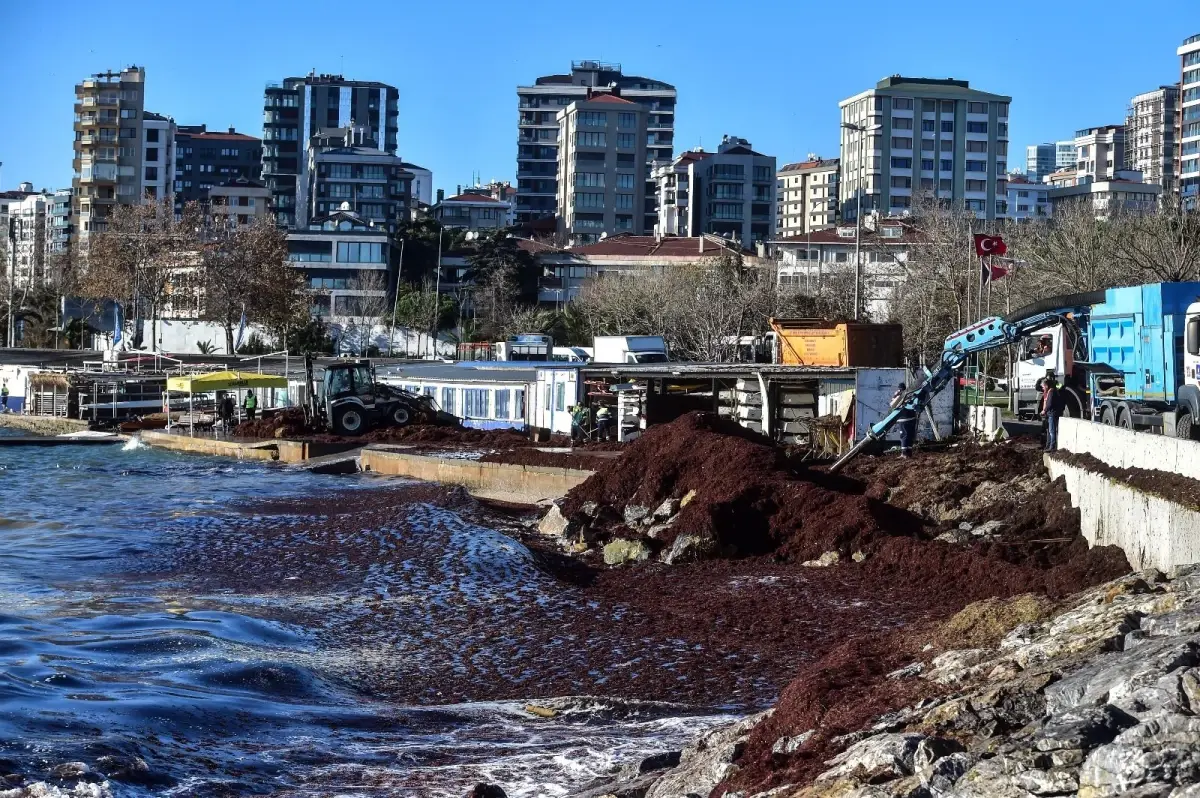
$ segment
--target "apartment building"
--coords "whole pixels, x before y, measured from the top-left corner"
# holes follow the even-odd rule
[[[1126,146],[1126,133],[1124,125],[1107,125],[1077,130],[1074,140],[1076,155],[1075,169],[1077,183],[1115,179],[1118,172],[1125,172]]]
[[[842,179],[839,184],[839,201],[843,219],[855,220],[859,212],[858,194],[862,194],[862,211],[893,215],[908,213],[914,199],[923,195],[946,201],[962,202],[980,218],[990,220],[1007,217],[1007,173],[1009,97],[971,89],[967,80],[914,78],[896,75],[880,81],[875,87],[840,102],[842,127],[841,146]]]
[[[1200,198],[1200,33],[1187,38],[1176,51],[1181,60],[1181,79],[1179,87],[1178,139],[1177,169],[1178,191],[1182,207],[1188,210],[1197,210]]]
[[[398,90],[384,83],[348,80],[341,75],[311,73],[304,77],[289,77],[278,83],[267,84],[264,99],[264,119],[262,143],[262,180],[272,192],[277,219],[281,225],[305,229],[311,210],[308,142],[327,131],[360,127],[366,129],[366,147],[394,157],[397,147],[398,125]]]
[[[146,111],[143,116],[142,135],[143,156],[142,161],[140,195],[145,198],[164,200],[171,198],[173,192],[176,148],[175,141],[176,125],[170,117]]]
[[[441,198],[431,209],[431,214],[442,226],[461,228],[470,231],[489,231],[504,230],[513,224],[513,209],[512,202],[498,198],[486,193],[469,191],[447,198]]]
[[[116,204],[134,204],[141,201],[144,176],[143,168],[144,144],[143,124],[145,81],[145,68],[133,66],[117,72],[97,73],[75,85],[73,206],[72,213],[75,219],[74,234],[78,239],[81,253],[85,253],[89,234],[105,229],[105,218]]]
[[[1057,170],[1057,148],[1055,143],[1042,143],[1044,144],[1027,145],[1026,154],[1025,177],[1035,182],[1040,182],[1048,175]]]
[[[1026,176],[1010,175],[1007,185],[1009,218],[1016,221],[1045,218],[1051,215],[1051,206],[1049,198],[1050,185]]]
[[[46,239],[48,256],[68,251],[70,247],[70,241],[73,228],[72,207],[73,192],[70,188],[55,190],[47,221],[48,227]]]
[[[725,135],[715,154],[694,150],[654,169],[659,215],[655,235],[699,236],[704,234],[717,235],[749,248],[756,242],[765,242],[774,236],[776,219],[775,158],[754,151],[746,139]]]
[[[309,219],[328,216],[338,210],[351,210],[361,219],[394,232],[399,224],[411,218],[411,192],[412,174],[403,169],[401,157],[376,149],[364,128],[356,127],[346,131],[330,132],[311,138],[307,153],[306,180],[299,193],[309,203],[303,208],[297,207],[297,218]]]
[[[573,102],[557,113],[559,128],[557,155],[557,233],[562,239],[574,244],[594,242],[604,235],[623,233],[641,235],[652,229],[644,226],[651,217],[644,213],[648,203],[654,204],[654,197],[647,195],[646,169],[648,144],[648,111],[646,106],[624,98],[618,86],[606,90],[588,89],[584,99]],[[522,198],[518,187],[517,201]]]
[[[212,188],[240,178],[252,181],[259,181],[262,167],[262,144],[260,139],[237,131],[233,126],[223,131],[209,131],[206,125],[178,125],[175,137],[175,156],[176,164],[173,187],[177,211],[189,202],[207,202]]]
[[[260,182],[243,177],[238,177],[211,188],[208,192],[208,210],[215,221],[221,221],[230,226],[239,226],[251,224],[254,220],[270,213],[271,192]]]
[[[29,193],[19,199],[12,200],[7,203],[6,226],[6,273],[12,275],[13,287],[22,290],[43,284],[46,280],[46,271],[48,218],[54,195],[47,191]],[[22,189],[33,187],[26,183],[21,185]]]
[[[414,207],[421,206],[427,208],[433,204],[433,186],[431,170],[408,162],[403,162],[399,165],[406,171],[412,174],[411,197]]]
[[[590,90],[616,86],[622,98],[643,105],[647,113],[647,125],[644,137],[645,164],[652,168],[655,161],[670,161],[673,156],[673,141],[677,92],[673,85],[655,79],[624,74],[621,65],[588,60],[573,62],[570,73],[541,76],[531,86],[518,86],[518,125],[517,194],[515,200],[515,217],[518,224],[552,218],[562,211],[556,200],[560,194],[558,113],[573,102],[587,99]],[[640,210],[639,229],[652,230],[655,223],[654,188],[648,167],[642,178],[647,184],[643,192],[646,203]]]
[[[1144,182],[1161,185],[1163,201],[1174,202],[1177,190],[1175,164],[1177,148],[1176,129],[1178,109],[1179,88],[1175,85],[1164,85],[1152,91],[1143,93],[1132,98],[1126,117],[1125,132],[1124,169],[1142,172]]]
[[[776,235],[781,236],[802,235],[810,231],[829,228],[836,224],[838,211],[838,185],[840,170],[840,159],[823,159],[811,153],[805,161],[785,165],[777,172],[777,211]]]
[[[1067,168],[1073,167],[1075,160],[1075,148],[1074,139],[1069,140],[1063,140],[1055,142],[1056,157],[1055,160],[1055,171]]]
[[[310,295],[312,316],[342,324],[357,316],[369,315],[368,308],[386,306],[386,297],[396,281],[393,266],[398,260],[395,241],[387,230],[349,210],[337,210],[327,215],[312,218],[304,230],[291,231],[287,235],[290,265],[302,272]]]

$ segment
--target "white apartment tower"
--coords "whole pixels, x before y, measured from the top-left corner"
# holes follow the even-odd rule
[[[837,220],[838,198],[839,158],[823,159],[811,154],[806,161],[784,165],[777,173],[777,236],[804,235],[809,232],[834,226]]]
[[[1164,202],[1172,203],[1177,189],[1175,170],[1177,143],[1175,127],[1177,122],[1179,87],[1174,85],[1164,85],[1152,91],[1143,93],[1132,98],[1127,114],[1125,129],[1125,159],[1124,168],[1141,172],[1145,182],[1162,185],[1163,192],[1161,196]]]
[[[855,220],[859,211],[858,194],[862,193],[862,211],[891,215],[907,213],[916,199],[922,196],[963,203],[980,218],[990,220],[1007,217],[1008,116],[1011,97],[971,89],[967,80],[914,78],[896,75],[880,81],[875,87],[842,101],[840,205],[844,219]]]
[[[1077,130],[1075,139],[1076,159],[1075,167],[1077,183],[1098,182],[1116,179],[1119,171],[1125,171],[1126,133],[1124,125],[1108,125]]]
[[[557,154],[557,233],[572,244],[593,242],[606,234],[627,233],[641,236],[653,227],[646,228],[647,185],[645,174],[647,158],[647,110],[645,106],[623,98],[619,88],[614,87],[608,91],[590,90],[585,98],[571,103],[557,114],[559,128]]]
[[[1179,196],[1182,207],[1189,210],[1196,210],[1198,197],[1200,193],[1200,34],[1189,37],[1176,51],[1181,60],[1181,78],[1180,82],[1178,148],[1176,174],[1178,178]]]

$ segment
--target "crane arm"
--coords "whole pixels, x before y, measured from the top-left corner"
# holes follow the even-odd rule
[[[1017,342],[1024,337],[1061,321],[1071,313],[1087,309],[1071,307],[1041,312],[1024,319],[1008,321],[1000,317],[990,317],[953,333],[946,339],[939,368],[931,373],[926,369],[927,379],[922,385],[908,390],[894,408],[868,430],[867,435],[831,466],[830,473],[836,473],[870,444],[884,437],[891,428],[903,418],[915,418],[948,383],[952,381],[958,369],[973,355]]]

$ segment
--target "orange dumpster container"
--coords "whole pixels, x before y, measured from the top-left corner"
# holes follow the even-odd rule
[[[776,335],[777,361],[785,365],[848,367],[898,367],[903,365],[902,325],[848,322],[834,323],[819,319],[772,319],[768,320]]]

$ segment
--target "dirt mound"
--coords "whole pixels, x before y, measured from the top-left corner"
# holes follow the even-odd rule
[[[480,461],[514,464],[530,466],[564,468],[579,470],[593,471],[612,461],[613,457],[588,453],[587,449],[577,448],[568,452],[552,452],[530,447],[490,453],[480,457]]]
[[[297,408],[287,408],[262,417],[252,421],[247,421],[240,424],[234,430],[234,436],[245,438],[291,438],[308,435],[313,431],[306,425],[304,410]]]
[[[506,449],[523,446],[529,446],[531,442],[525,433],[513,428],[506,429],[484,430],[462,427],[414,424],[403,427],[381,427],[368,432],[360,438],[367,442],[415,444],[436,444],[449,446],[468,445],[474,447],[494,449]]]
[[[593,476],[569,493],[562,512],[569,517],[580,514],[589,501],[612,508],[621,515],[631,506],[652,510],[667,499],[682,499],[695,492],[669,529],[656,538],[667,545],[682,531],[711,540],[732,556],[772,554],[790,561],[815,559],[831,549],[846,553],[870,547],[881,535],[920,534],[921,524],[915,517],[862,494],[862,483],[832,478],[817,472],[794,472],[783,450],[769,440],[726,419],[704,413],[690,413],[669,424],[651,427],[642,437],[627,446],[619,460],[601,466]],[[614,527],[613,536],[629,533]]]

